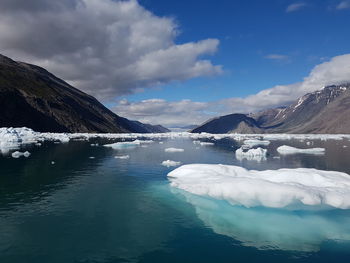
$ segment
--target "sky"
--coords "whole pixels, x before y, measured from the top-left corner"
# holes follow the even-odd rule
[[[0,0],[0,53],[14,59],[40,65],[72,85],[94,96],[119,115],[144,122],[172,127],[177,127],[201,123],[213,117],[237,112],[246,113],[289,104],[299,97],[328,85],[350,82],[350,0],[307,0],[303,1],[283,0],[197,0],[175,1],[153,0],[55,0]]]

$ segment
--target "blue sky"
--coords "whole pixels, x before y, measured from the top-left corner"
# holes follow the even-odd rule
[[[219,51],[209,59],[215,64],[223,65],[224,74],[213,77],[205,77],[182,82],[176,82],[124,98],[134,101],[144,99],[159,98],[170,100],[190,99],[200,101],[216,100],[236,96],[240,97],[256,93],[260,90],[270,88],[278,84],[288,84],[300,81],[309,73],[314,66],[332,57],[350,52],[350,9],[337,10],[337,5],[342,1],[329,1],[325,0],[305,1],[271,0],[267,1],[255,0],[245,1],[219,0],[215,1],[211,0],[164,1],[160,0],[140,0],[140,4],[157,15],[174,17],[179,25],[180,33],[177,39],[177,43],[184,43],[209,38],[216,38],[220,40]],[[291,4],[306,4],[291,13],[285,10]],[[268,55],[281,55],[280,59],[268,59]]]
[[[0,53],[17,60],[39,65],[76,87],[94,96],[118,115],[148,123],[161,124],[169,127],[201,123],[212,117],[238,112],[247,113],[289,104],[308,92],[312,92],[328,85],[350,82],[350,0],[196,0],[176,1],[152,0],[37,0],[28,6],[28,0],[0,1]]]

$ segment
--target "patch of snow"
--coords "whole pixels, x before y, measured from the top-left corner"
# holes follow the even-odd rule
[[[305,149],[297,148],[285,145],[278,147],[277,150],[279,153],[284,155],[301,153],[306,154],[311,154],[320,155],[325,154],[325,148],[309,148]]]
[[[163,161],[161,164],[164,166],[168,167],[172,167],[181,165],[181,162],[174,161],[170,160],[165,160],[167,161]]]
[[[204,164],[193,164],[189,165],[184,165],[174,170],[168,174],[172,186],[197,195],[208,196],[216,199],[225,200],[234,205],[241,205],[247,207],[252,207],[261,206],[273,208],[305,209],[330,208],[350,209],[350,175],[341,172],[331,171],[325,171],[307,168],[268,170],[263,171],[247,170],[239,166]]]

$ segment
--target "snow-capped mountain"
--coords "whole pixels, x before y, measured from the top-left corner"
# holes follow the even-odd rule
[[[257,129],[262,133],[350,133],[350,84],[345,84],[341,85],[335,85],[324,87],[323,89],[304,95],[288,107],[283,107],[262,111],[258,113],[247,115],[256,121],[256,126],[252,130],[257,133]],[[215,130],[215,134],[225,132],[219,128],[215,129],[212,127],[211,131]],[[245,133],[243,131],[234,129],[229,132]],[[211,126],[209,121],[206,126]],[[192,132],[196,132],[197,129]],[[202,129],[200,131],[206,131]]]

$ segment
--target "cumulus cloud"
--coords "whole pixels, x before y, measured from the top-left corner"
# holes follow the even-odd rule
[[[157,16],[145,9],[135,0],[120,1],[104,0],[38,0],[34,1],[22,0],[1,0],[0,5],[0,51],[13,58],[42,66],[77,87],[101,99],[106,100],[119,95],[130,94],[141,88],[145,88],[174,81],[183,81],[191,78],[214,75],[222,72],[223,68],[202,57],[216,53],[219,43],[218,39],[208,39],[196,42],[177,44],[175,40],[179,33],[178,26],[172,18]]]
[[[213,117],[233,113],[249,113],[269,108],[287,105],[293,102],[299,97],[307,93],[321,89],[328,85],[350,83],[350,54],[343,55],[334,57],[328,61],[318,65],[313,68],[308,76],[301,82],[288,85],[278,85],[269,89],[263,90],[255,94],[242,98],[238,97],[209,102],[197,102],[186,100],[175,102],[171,102],[156,99],[137,102],[120,101],[114,110],[119,114],[124,115],[132,119],[137,119],[145,122],[162,124],[169,127],[174,126],[180,126],[190,124],[199,124]]]
[[[213,112],[212,114],[208,113],[208,109],[212,106],[210,102],[194,102],[190,100],[183,100],[174,102],[170,102],[162,99],[152,99],[135,102],[130,102],[124,99],[118,102],[118,104],[112,109],[117,113],[130,119],[135,119],[145,123],[160,124],[170,127],[179,127],[195,123],[200,123],[209,118],[214,117],[217,112]]]
[[[292,12],[298,11],[299,10],[306,6],[306,3],[302,2],[297,2],[299,3],[294,3],[289,5],[286,9],[286,11],[287,13]]]
[[[350,7],[350,1],[341,1],[336,7],[336,9],[341,10],[345,9],[349,9]]]

